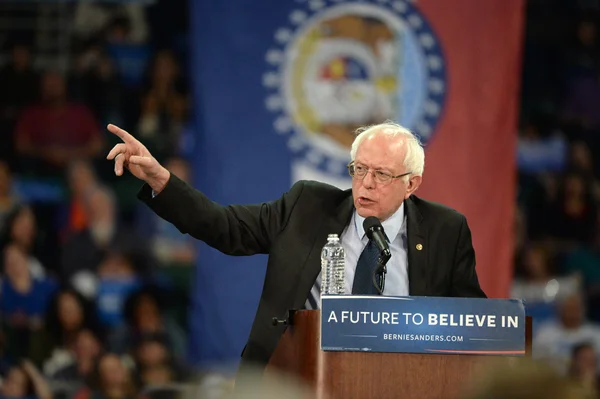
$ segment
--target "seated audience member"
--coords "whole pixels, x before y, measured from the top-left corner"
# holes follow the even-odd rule
[[[129,100],[127,96],[128,92],[123,86],[120,80],[120,72],[117,66],[104,47],[97,43],[90,43],[83,46],[74,56],[73,68],[70,75],[70,85],[74,88],[73,97],[89,106],[96,119],[103,125],[110,119],[123,120],[123,109]]]
[[[69,192],[70,194],[68,205],[65,230],[68,233],[79,232],[89,227],[89,222],[88,211],[86,207],[87,196],[92,194],[95,189],[99,188],[100,184],[97,178],[93,165],[89,161],[82,159],[76,159],[70,163],[67,176]]]
[[[26,255],[18,245],[10,244],[4,248],[3,259],[4,265],[4,277],[1,283],[0,298],[0,312],[3,317],[3,321],[8,341],[6,350],[12,353],[14,359],[26,356],[32,331],[37,332],[42,328],[48,302],[56,290],[56,282],[47,278],[34,278],[28,268]]]
[[[587,306],[589,316],[593,321],[600,322],[600,232],[598,232],[590,243],[583,243],[565,256],[563,262],[563,273],[576,274],[581,276],[588,301]]]
[[[550,249],[541,243],[531,243],[524,248],[523,255],[517,265],[517,275],[513,282],[511,293],[512,298],[524,299],[527,303],[528,315],[532,316],[537,328],[537,324],[556,319],[557,315],[556,308],[557,297],[569,295],[580,290],[580,278],[576,274],[557,277],[557,269]]]
[[[597,73],[600,66],[600,61],[598,58],[598,43],[599,45],[598,26],[593,9],[596,8],[593,3],[579,2],[577,3],[565,3],[575,5],[580,14],[571,16],[562,15],[558,18],[564,18],[569,21],[570,28],[565,34],[565,39],[569,40],[568,46],[556,46],[554,50],[560,50],[562,61],[561,71],[564,81],[568,82],[584,77],[589,77],[593,78]],[[549,3],[539,3],[542,7],[546,8]],[[554,11],[560,13],[559,8]]]
[[[152,62],[148,68],[144,91],[142,95],[140,107],[140,115],[137,125],[136,136],[145,142],[152,154],[161,161],[177,152],[183,128],[187,114],[188,103],[181,72],[181,68],[178,61],[172,52],[168,50],[160,50],[154,56]]]
[[[61,74],[54,72],[45,72],[42,78],[41,92],[42,102],[25,109],[19,117],[15,131],[17,152],[23,160],[30,164],[23,167],[37,176],[61,176],[63,170],[72,159],[83,157],[88,158],[96,158],[101,152],[103,145],[103,138],[98,125],[90,110],[85,105],[68,102],[65,80]]]
[[[82,388],[74,395],[73,399],[137,399],[139,392],[138,388],[134,382],[131,371],[127,367],[119,356],[108,352],[107,354],[101,355],[97,362],[88,386]]]
[[[143,240],[132,232],[121,225],[118,220],[115,200],[110,191],[104,187],[96,189],[86,197],[86,209],[88,220],[88,227],[83,230],[70,234],[62,249],[61,273],[62,277],[80,289],[80,284],[84,277],[94,279],[94,275],[98,270],[100,263],[109,252],[127,253],[131,256],[138,267],[143,270],[152,269],[152,257],[148,253],[148,248]],[[93,298],[94,291],[84,293]],[[83,293],[88,289],[81,289]]]
[[[134,348],[134,357],[137,369],[137,377],[141,387],[148,387],[164,385],[181,381],[184,376],[184,371],[171,355],[166,344],[160,336],[156,336],[148,335],[141,338],[136,344]]]
[[[81,329],[97,329],[95,309],[91,303],[75,290],[67,288],[56,293],[49,304],[45,325],[30,346],[30,357],[36,364],[43,365],[43,372],[48,375],[52,374],[58,369],[72,361],[72,350]]]
[[[52,392],[47,382],[34,365],[26,359],[22,364],[11,367],[0,386],[0,397],[4,399],[53,399]]]
[[[31,207],[26,205],[19,205],[6,217],[4,228],[0,234],[1,245],[6,245],[9,243],[16,245],[27,255],[29,270],[35,278],[42,277],[46,274],[45,269],[40,261],[38,257],[42,252],[40,240],[38,238],[38,232],[36,220],[34,213]]]
[[[72,354],[71,361],[50,375],[50,378],[54,381],[59,381],[68,383],[73,386],[81,386],[92,376],[96,362],[102,352],[102,345],[100,339],[90,329],[81,329],[77,334],[74,343],[70,349]]]
[[[585,343],[581,344],[575,345],[573,349],[569,371],[569,376],[591,391],[600,394],[600,389],[598,367],[598,356],[592,345]]]
[[[590,147],[584,141],[576,141],[571,144],[569,162],[569,170],[573,173],[577,173],[593,184],[593,195],[597,200],[599,197],[599,183],[595,175],[596,168]]]
[[[83,2],[78,4],[74,7],[73,22],[73,30],[75,35],[78,40],[83,42],[90,41],[103,35],[110,35],[110,26],[114,24],[115,19],[120,18],[125,18],[128,22],[127,36],[126,41],[134,43],[143,43],[148,39],[149,31],[148,22],[146,16],[147,11],[143,4],[129,3],[122,3],[108,4]]]
[[[586,319],[583,299],[581,294],[576,293],[560,299],[558,304],[559,318],[556,322],[550,322],[540,326],[533,340],[533,357],[547,360],[563,374],[567,373],[570,360],[573,349],[577,344],[588,343],[593,346],[596,353],[600,350],[600,328],[598,325],[591,323]]]
[[[596,71],[595,76],[577,78],[570,82],[569,81],[562,111],[563,121],[579,131],[592,131],[600,127],[600,115],[594,106],[600,99],[600,80],[598,76],[599,71]],[[582,134],[582,138],[587,138]]]
[[[98,283],[96,301],[96,305],[100,322],[104,328],[109,329],[115,328],[121,325],[124,321],[124,305],[128,296],[137,290],[141,287],[142,281],[138,275],[132,262],[125,254],[113,253],[107,256],[101,263],[98,269]]]
[[[149,336],[159,337],[166,346],[175,360],[183,360],[186,348],[185,335],[182,329],[169,317],[165,314],[159,302],[158,296],[151,289],[143,289],[132,294],[127,300],[125,308],[126,323],[115,329],[111,335],[109,340],[109,344],[112,351],[123,354],[125,353],[144,337]]]
[[[575,173],[569,173],[562,181],[559,185],[558,195],[546,215],[546,220],[543,221],[548,234],[559,241],[556,243],[565,249],[570,249],[578,245],[579,242],[591,242],[597,231],[597,223],[598,211],[593,194],[593,184],[582,175]]]

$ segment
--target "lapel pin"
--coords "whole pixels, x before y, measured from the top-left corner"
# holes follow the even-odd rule
[[[416,249],[419,251],[421,251],[423,249],[423,245],[419,243],[419,244],[416,245]]]

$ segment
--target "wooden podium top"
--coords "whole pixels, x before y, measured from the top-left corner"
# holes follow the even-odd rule
[[[313,389],[317,398],[361,398],[446,399],[459,398],[462,388],[476,370],[486,362],[497,360],[506,360],[507,357],[472,355],[457,355],[359,352],[329,352],[320,350],[320,312],[316,310],[303,310],[295,313],[292,322],[283,335],[267,367],[267,372],[271,371],[288,373],[298,377]],[[526,355],[531,357],[531,318],[528,316],[526,330]]]

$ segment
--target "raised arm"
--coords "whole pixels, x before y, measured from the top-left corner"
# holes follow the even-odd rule
[[[216,203],[171,173],[156,161],[143,145],[127,132],[113,125],[109,125],[108,130],[119,136],[123,141],[112,149],[107,158],[115,160],[115,174],[122,175],[124,168],[128,168],[132,174],[146,183],[139,192],[138,198],[148,205],[158,216],[170,222],[182,232],[188,234],[229,255],[251,255],[261,253],[268,254],[276,237],[284,228],[295,205],[302,192],[303,184],[298,182],[291,190],[275,201],[252,205],[233,205],[223,206]]]

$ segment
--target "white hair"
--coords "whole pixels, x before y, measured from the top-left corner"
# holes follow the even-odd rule
[[[387,121],[383,123],[359,128],[356,133],[357,134],[351,148],[351,160],[354,161],[356,156],[357,151],[362,142],[367,138],[371,136],[380,134],[390,137],[401,137],[405,140],[406,146],[406,152],[404,160],[404,164],[408,172],[411,172],[413,175],[422,176],[424,171],[425,155],[423,147],[418,137],[406,128],[396,123]]]

